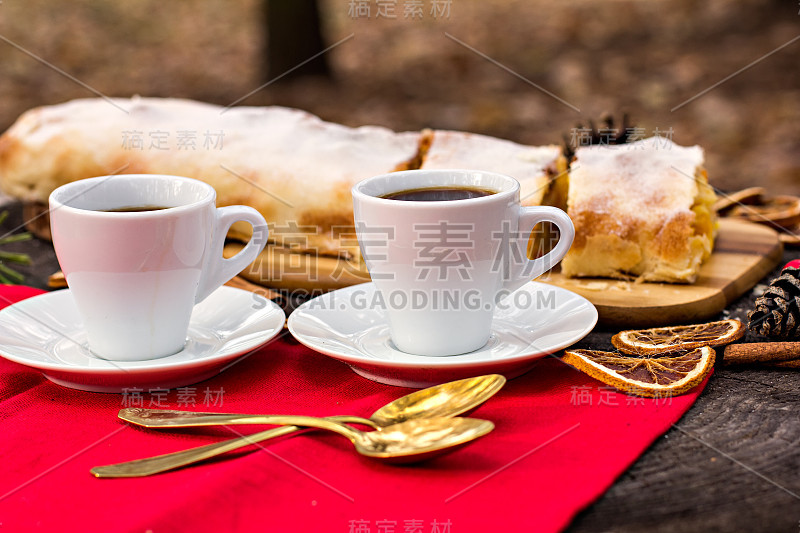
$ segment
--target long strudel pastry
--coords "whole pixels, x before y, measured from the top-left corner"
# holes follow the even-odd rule
[[[46,205],[50,191],[72,180],[114,173],[155,173],[180,175],[206,181],[217,190],[217,205],[245,204],[254,207],[270,222],[273,241],[319,253],[338,253],[343,249],[337,235],[341,228],[352,226],[352,202],[350,189],[355,182],[379,174],[408,168],[417,158],[421,134],[417,132],[399,133],[380,127],[351,128],[324,121],[304,111],[279,107],[244,107],[226,108],[187,100],[148,98],[102,100],[98,98],[78,100],[58,105],[37,108],[25,113],[0,139],[0,184],[5,193],[26,201]],[[232,229],[233,236],[249,237],[250,227],[243,224]]]

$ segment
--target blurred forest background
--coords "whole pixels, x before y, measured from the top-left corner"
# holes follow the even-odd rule
[[[579,0],[368,0],[318,0],[321,44],[306,36],[310,29],[281,22],[280,5],[298,0],[140,0],[123,2],[108,0],[2,0],[0,7],[0,131],[5,130],[27,108],[95,95],[90,90],[51,67],[55,67],[109,97],[139,95],[190,98],[226,105],[250,94],[237,105],[283,105],[305,109],[328,120],[350,125],[378,124],[402,131],[432,127],[472,131],[532,144],[561,143],[576,127],[609,112],[619,119],[626,112],[646,134],[671,131],[673,140],[682,145],[698,144],[705,148],[711,184],[726,191],[761,184],[774,193],[800,193],[800,5],[797,1]],[[324,53],[329,75],[297,75],[303,68],[281,78],[276,58],[305,54],[308,43]]]

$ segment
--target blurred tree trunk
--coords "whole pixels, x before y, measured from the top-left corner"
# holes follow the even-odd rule
[[[307,75],[330,75],[330,69],[325,54],[318,57],[298,68],[300,64],[322,51],[325,47],[321,32],[320,11],[316,0],[264,0],[264,14],[266,21],[266,74],[267,82],[295,68],[286,78]]]

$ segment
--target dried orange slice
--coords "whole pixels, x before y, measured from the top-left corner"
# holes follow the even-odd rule
[[[761,187],[752,187],[728,194],[721,194],[717,201],[713,204],[713,209],[718,212],[721,212],[740,204],[747,204],[758,203],[767,191]]]
[[[759,205],[737,205],[728,211],[728,216],[738,218],[743,218],[755,222],[772,225],[782,228],[789,228],[800,223],[800,198],[792,196],[777,196],[775,197],[763,199]]]
[[[703,346],[719,346],[731,343],[741,338],[745,334],[745,329],[741,321],[737,319],[729,319],[720,321],[691,325],[655,328],[642,330],[628,330],[620,332],[612,337],[612,344],[621,352],[640,355],[660,353],[679,350],[690,350]]]
[[[562,359],[567,363],[590,376],[629,394],[653,398],[665,398],[685,393],[700,383],[713,367],[715,359],[715,349],[704,346],[688,352],[678,352],[648,356],[633,356],[619,353],[590,350],[566,350]]]

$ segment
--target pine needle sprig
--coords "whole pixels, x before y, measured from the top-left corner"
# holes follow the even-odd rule
[[[24,275],[10,267],[8,263],[23,265],[30,265],[32,261],[29,255],[25,253],[4,251],[0,251],[0,283],[12,285],[23,283],[25,279]],[[32,235],[28,232],[24,232],[18,234],[10,235],[0,238],[0,246],[12,243],[27,241],[31,239]],[[0,226],[7,218],[10,213],[6,210],[0,213]]]

